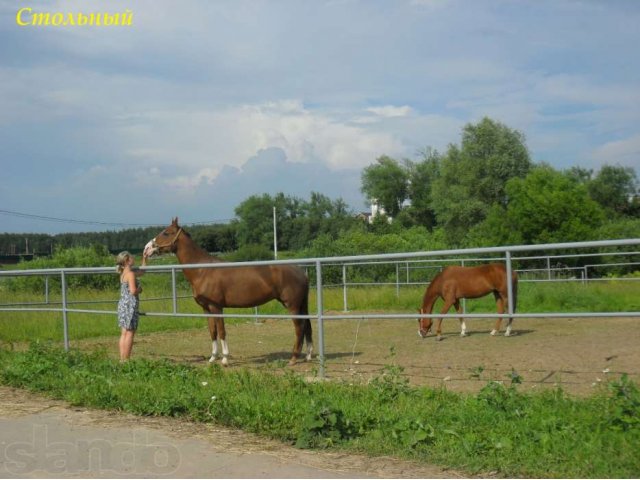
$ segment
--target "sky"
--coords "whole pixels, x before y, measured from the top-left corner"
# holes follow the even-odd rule
[[[444,152],[449,144],[459,144],[463,127],[487,116],[523,133],[533,160],[564,169],[576,165],[596,171],[604,164],[631,167],[640,172],[640,1],[540,0],[103,0],[0,0],[0,232],[41,233],[111,230],[142,225],[166,225],[177,215],[183,224],[227,221],[234,217],[234,208],[250,195],[279,192],[309,200],[311,190],[345,201],[355,211],[369,210],[360,189],[362,169],[383,155],[416,160],[427,146]],[[68,15],[131,12],[131,26],[18,26],[17,13],[28,6],[32,12]]]

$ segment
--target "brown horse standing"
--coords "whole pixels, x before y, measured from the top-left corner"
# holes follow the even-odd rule
[[[440,313],[446,314],[453,304],[457,311],[460,315],[462,310],[459,300],[463,298],[478,298],[493,292],[496,301],[498,314],[503,314],[508,306],[508,293],[507,277],[505,265],[498,263],[495,263],[474,267],[448,266],[433,279],[424,294],[422,307],[418,313],[425,314],[431,314],[435,303],[439,297],[445,301]],[[419,333],[422,338],[426,337],[432,326],[432,318],[419,318]],[[515,312],[517,293],[517,272],[512,272],[513,312]],[[490,335],[496,335],[500,329],[502,318],[499,317]],[[436,333],[438,341],[442,339],[441,333],[442,317],[439,317]],[[463,318],[460,318],[461,336],[466,336],[466,325]],[[512,318],[509,318],[505,336],[511,336]]]
[[[267,265],[193,269],[183,269],[183,273],[192,286],[194,300],[208,313],[221,314],[225,307],[251,307],[261,305],[273,299],[279,300],[292,315],[307,315],[309,283],[305,272],[297,266],[281,265]],[[146,245],[144,256],[148,257],[158,253],[174,252],[181,264],[214,263],[223,261],[212,256],[198,246],[184,229],[178,225],[178,219],[174,218],[172,223]],[[311,360],[312,350],[312,330],[309,318],[293,318],[296,336],[292,357],[289,364],[293,365],[301,352],[303,339],[307,342],[307,360]],[[223,317],[209,317],[208,322],[212,343],[212,355],[209,361],[215,362],[218,349],[217,340],[219,336],[222,346],[222,365],[228,365],[229,352],[226,340],[226,332]]]

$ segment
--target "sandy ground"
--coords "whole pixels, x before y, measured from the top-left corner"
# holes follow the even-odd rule
[[[640,381],[640,318],[564,319],[551,318],[519,319],[514,321],[515,337],[489,336],[494,321],[487,319],[469,320],[467,324],[470,335],[464,338],[459,337],[459,322],[455,319],[446,319],[443,325],[444,341],[437,342],[433,336],[423,339],[417,336],[417,321],[401,320],[330,320],[324,324],[325,372],[328,379],[364,382],[382,373],[385,366],[398,365],[414,385],[442,386],[458,392],[476,392],[490,381],[510,382],[514,371],[522,380],[521,390],[525,391],[560,386],[569,394],[588,395],[601,383],[626,373],[635,381]],[[227,326],[231,368],[244,367],[284,371],[291,354],[295,332],[289,320],[267,320],[261,323],[250,322]],[[134,355],[172,359],[197,365],[206,365],[212,347],[205,325],[201,329],[145,335],[142,326],[134,347]],[[117,341],[112,337],[76,342],[83,349],[106,348],[117,357]],[[316,376],[320,368],[317,360],[312,362],[303,362],[293,367],[298,372],[311,376]],[[318,348],[318,329],[314,322],[314,345]],[[154,320],[143,317],[142,322]]]
[[[371,458],[354,455],[305,451],[235,430],[165,418],[137,417],[119,413],[71,407],[63,402],[51,400],[27,392],[0,386],[0,478],[463,478],[458,472],[389,458]]]

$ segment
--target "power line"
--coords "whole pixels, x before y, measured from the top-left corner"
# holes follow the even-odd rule
[[[63,218],[25,213],[1,209],[0,210],[0,214],[10,216],[22,218],[59,223],[66,223],[92,225],[96,225],[118,227],[141,227],[162,226],[164,223],[134,223],[108,222],[93,220],[83,220]],[[220,219],[218,220],[214,220],[194,222],[182,222],[187,225],[205,225],[227,223],[233,219]]]

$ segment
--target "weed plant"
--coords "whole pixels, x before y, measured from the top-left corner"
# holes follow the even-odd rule
[[[640,393],[637,386],[624,376],[602,387],[596,395],[588,398],[571,398],[559,390],[525,394],[518,390],[519,375],[514,371],[506,384],[490,382],[476,395],[457,394],[441,389],[411,387],[402,379],[400,366],[388,365],[380,376],[368,384],[310,383],[293,372],[225,370],[216,365],[203,368],[163,361],[138,359],[122,364],[109,359],[106,352],[65,352],[54,346],[36,342],[28,350],[20,352],[0,351],[0,382],[66,400],[74,405],[124,411],[147,416],[170,416],[240,428],[305,448],[337,449],[374,455],[388,455],[460,469],[471,474],[487,475],[490,471],[506,477],[627,478],[640,476],[640,457],[637,452],[640,441]]]

